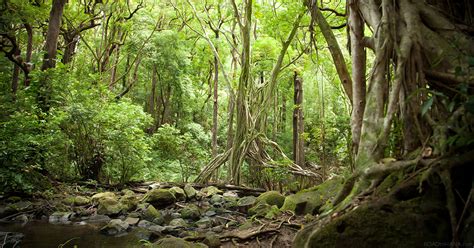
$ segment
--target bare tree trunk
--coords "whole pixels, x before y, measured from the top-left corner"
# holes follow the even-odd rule
[[[213,115],[212,136],[212,156],[213,158],[217,156],[217,148],[218,116],[218,84],[219,68],[218,59],[215,55],[214,58],[214,70],[213,91]],[[216,32],[216,38],[218,38],[218,32]]]
[[[293,158],[296,165],[304,166],[304,141],[303,136],[304,128],[303,105],[302,107],[303,101],[303,81],[295,71],[294,80],[294,100],[293,123]]]
[[[352,80],[350,76],[342,53],[338,43],[332,31],[330,26],[327,22],[319,9],[315,3],[311,8],[312,17],[317,23],[328,45],[328,47],[332,57],[339,77],[345,92],[351,102],[353,97],[352,88]]]
[[[53,4],[51,9],[48,28],[47,34],[46,36],[45,53],[41,70],[46,70],[55,66],[55,57],[56,59],[58,41],[62,17],[65,4],[66,4],[67,0],[53,0]]]
[[[366,92],[366,81],[365,77],[366,69],[366,52],[363,44],[364,32],[364,23],[359,13],[359,9],[356,0],[351,0],[348,2],[349,10],[348,26],[349,30],[352,65],[352,81],[353,79],[352,90],[353,95],[352,104],[351,124],[352,140],[352,157],[355,157],[358,151],[360,139],[365,102]]]

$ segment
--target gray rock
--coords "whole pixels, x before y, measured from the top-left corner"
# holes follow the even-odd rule
[[[210,217],[215,216],[217,213],[216,212],[212,210],[207,210],[209,211],[206,211],[204,215]]]
[[[117,235],[127,232],[125,231],[129,228],[129,224],[126,222],[119,219],[112,219],[107,225],[102,228],[101,228],[100,232],[107,235]]]
[[[131,226],[132,226],[136,225],[139,221],[141,219],[132,217],[127,217],[125,220],[125,222]]]
[[[154,225],[155,224],[151,222],[146,220],[140,220],[137,225],[139,227],[143,228],[147,228]]]
[[[214,196],[213,194],[210,200],[210,203],[214,205],[216,205],[222,203],[224,201],[223,196],[216,194]]]
[[[223,226],[219,226],[221,225],[213,227],[212,226],[211,230],[216,233],[221,233],[223,230]]]
[[[187,184],[184,187],[184,191],[186,195],[187,199],[191,199],[196,197],[197,192],[191,185]]]
[[[174,219],[170,221],[169,225],[175,227],[184,227],[188,226],[188,225],[185,220],[181,218],[176,218],[178,219]]]
[[[166,230],[166,228],[162,226],[158,225],[153,225],[149,227],[148,226],[147,230],[158,233],[161,233]]]
[[[110,217],[109,216],[97,214],[98,215],[94,215],[90,216],[87,220],[86,218],[86,222],[91,223],[110,222],[108,221],[110,221]]]
[[[64,223],[62,224],[68,223],[70,218],[73,217],[74,213],[70,212],[54,212],[53,214],[49,216],[49,223],[53,223],[55,224],[60,223]]]
[[[204,217],[202,218],[196,222],[195,223],[198,228],[202,228],[203,229],[208,228],[212,226],[212,220],[208,217]]]

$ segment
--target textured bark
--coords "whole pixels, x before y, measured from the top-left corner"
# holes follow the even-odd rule
[[[353,95],[352,90],[352,80],[349,73],[342,53],[338,43],[332,31],[330,26],[325,19],[318,7],[314,4],[313,6],[310,6],[311,10],[312,17],[317,23],[328,45],[329,50],[333,59],[335,67],[344,90],[352,104]]]
[[[295,71],[294,80],[294,100],[293,123],[293,158],[296,165],[304,166],[305,161],[304,156],[304,142],[303,135],[304,129],[303,104],[303,81]]]
[[[352,65],[352,106],[351,121],[352,143],[352,148],[353,156],[357,154],[359,146],[363,115],[365,106],[366,88],[366,80],[365,76],[366,70],[366,52],[363,45],[364,31],[364,23],[360,14],[356,0],[352,0],[348,2],[349,12],[348,24],[350,39],[350,46]]]
[[[45,49],[44,47],[45,53],[41,70],[46,70],[55,67],[55,62],[57,51],[58,41],[61,24],[61,21],[65,4],[66,4],[67,0],[53,0],[53,4],[50,13],[49,23],[46,38]]]

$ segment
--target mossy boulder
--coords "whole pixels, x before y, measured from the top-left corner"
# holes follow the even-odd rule
[[[176,202],[176,198],[169,190],[165,189],[152,189],[145,195],[144,200],[144,201],[149,203],[155,206],[156,207],[165,207],[172,204]]]
[[[276,191],[270,191],[263,193],[257,197],[257,203],[265,203],[271,205],[275,205],[279,208],[281,208],[283,206],[285,199],[285,197],[280,193]]]
[[[97,209],[97,213],[103,215],[109,215],[114,216],[112,215],[117,215],[126,209],[124,207],[116,198],[112,197],[106,197],[101,199],[100,198],[99,204]]]
[[[163,217],[161,213],[152,205],[150,205],[144,210],[143,215],[143,219],[153,222],[157,224],[161,224],[162,223],[164,218]]]
[[[272,205],[262,202],[260,202],[253,207],[248,210],[248,214],[252,216],[259,217],[264,217],[268,219],[272,219],[274,218],[281,213],[281,211],[276,205]]]
[[[191,204],[182,209],[180,213],[182,218],[187,219],[196,220],[200,218],[200,212],[198,207],[194,205]]]
[[[204,188],[200,191],[204,196],[209,197],[210,197],[216,194],[221,194],[223,191],[214,186],[209,186]]]
[[[120,198],[120,202],[124,207],[126,211],[130,211],[135,209],[137,206],[138,202],[138,198],[133,194],[126,194]]]
[[[202,243],[196,243],[185,241],[184,239],[172,237],[168,237],[170,238],[164,238],[159,240],[151,245],[152,248],[206,248],[209,247]]]
[[[334,198],[339,192],[343,185],[341,179],[331,179],[317,186],[307,189],[301,191],[295,194],[287,196],[282,207],[281,208],[283,211],[290,210],[294,212],[299,215],[310,214],[318,214],[320,210],[320,207],[324,205],[328,201]]]
[[[126,232],[129,227],[129,224],[126,222],[119,219],[112,219],[107,225],[102,228],[101,228],[100,232],[107,235],[117,235]]]
[[[91,203],[91,201],[88,197],[82,196],[70,196],[72,197],[68,197],[63,200],[63,203],[70,206],[83,206],[87,205]]]
[[[304,229],[299,232],[295,238],[293,247],[352,247],[356,244],[357,247],[422,247],[426,246],[426,242],[444,243],[449,244],[450,240],[450,227],[448,214],[441,204],[438,208],[425,204],[423,199],[419,198],[402,202],[395,205],[380,203],[370,205],[366,204],[344,215],[340,216],[321,226],[314,224],[307,225]]]
[[[196,197],[197,192],[195,188],[188,184],[187,183],[184,187],[184,191],[186,195],[187,199],[191,199]]]
[[[93,195],[91,198],[92,203],[95,204],[99,203],[100,200],[104,198],[117,198],[117,196],[112,192],[101,192],[103,193],[98,193]]]
[[[186,195],[184,190],[182,188],[178,187],[175,186],[175,187],[170,188],[169,190],[175,197],[178,201],[181,201],[186,199]]]

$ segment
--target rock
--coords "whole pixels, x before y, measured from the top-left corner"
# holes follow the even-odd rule
[[[163,220],[163,217],[161,213],[157,210],[156,209],[153,205],[149,205],[146,209],[143,214],[143,218],[146,220],[154,222],[156,218],[158,220]],[[160,224],[162,223],[158,223],[156,224]]]
[[[247,213],[248,210],[254,205],[256,201],[256,197],[252,196],[246,196],[241,198],[237,201],[236,206],[237,206],[239,211],[243,213]]]
[[[168,237],[170,238],[163,238],[152,244],[151,248],[206,248],[207,246],[201,243],[194,243],[186,241],[184,239],[172,237]]]
[[[184,227],[188,226],[188,225],[185,220],[181,218],[176,218],[178,219],[174,219],[170,221],[169,225],[175,227]]]
[[[108,221],[110,221],[110,217],[106,215],[102,215],[98,214],[97,215],[93,215],[89,217],[86,221],[86,222],[91,223],[110,222]]]
[[[112,219],[107,225],[102,228],[101,228],[100,232],[107,235],[116,235],[124,233],[129,228],[129,224],[126,222],[119,219]]]
[[[203,188],[200,192],[206,197],[208,197],[213,196],[213,195],[222,193],[223,192],[216,187],[214,186],[210,186]]]
[[[93,195],[91,198],[92,203],[95,204],[99,203],[100,200],[104,198],[116,198],[116,195],[114,193],[110,192],[104,192],[102,193],[98,193]]]
[[[221,246],[221,240],[220,242],[219,236],[212,232],[207,232],[205,236],[207,236],[206,237],[203,242],[206,245],[210,248],[217,248]]]
[[[451,235],[449,217],[441,213],[445,210],[443,201],[434,204],[422,197],[417,198],[399,202],[394,205],[388,205],[383,202],[372,204],[367,204],[360,206],[356,209],[335,218],[321,227],[317,225],[308,225],[303,229],[299,231],[294,240],[293,247],[383,247],[426,247],[428,243],[433,242],[433,244],[445,244],[449,245],[452,238]]]
[[[270,205],[266,203],[260,202],[262,203],[258,203],[253,207],[248,210],[249,215],[259,217],[264,217],[268,219],[272,219],[274,218],[281,213],[281,210],[275,205]]]
[[[14,222],[19,222],[24,224],[28,222],[29,221],[29,217],[25,214],[20,214],[22,215],[19,215],[14,218],[13,219]]]
[[[217,205],[223,202],[224,201],[223,196],[216,194],[214,196],[213,194],[210,200],[210,203],[214,205]]]
[[[212,227],[211,230],[216,233],[221,233],[223,230],[223,226],[219,225],[219,226]]]
[[[175,187],[177,186],[170,188],[169,190],[175,197],[178,201],[182,201],[186,199],[186,195],[184,190],[179,187]]]
[[[200,216],[200,212],[198,207],[192,204],[191,204],[182,209],[180,213],[181,213],[181,217],[185,219],[198,220]]]
[[[224,193],[223,194],[224,198],[238,198],[238,193],[235,191],[228,191]]]
[[[124,210],[129,211],[131,211],[137,208],[137,206],[138,200],[136,196],[132,194],[133,195],[126,194],[120,198],[120,203],[124,208]]]
[[[196,222],[195,223],[198,228],[202,228],[203,229],[208,228],[212,226],[212,220],[208,217],[204,217],[202,218]]]
[[[75,214],[71,212],[55,212],[49,216],[49,223],[68,223],[70,218]]]
[[[2,246],[0,247],[6,247],[4,248],[11,247],[20,247],[20,244],[23,239],[25,235],[21,233],[15,232],[0,232],[0,239],[2,243]]]
[[[139,227],[143,228],[147,228],[154,225],[152,222],[145,220],[140,220],[137,225]]]
[[[191,199],[196,197],[197,192],[191,185],[187,184],[184,187],[184,191],[186,195],[187,199]]]
[[[279,208],[281,208],[283,206],[285,199],[285,197],[280,193],[276,191],[270,191],[263,193],[257,197],[257,203],[263,202],[264,203],[271,205],[275,205]]]
[[[15,213],[19,212],[26,211],[31,208],[32,208],[33,204],[31,202],[27,201],[19,201],[8,205],[7,207],[8,209],[7,211],[10,213]]]
[[[128,189],[124,189],[120,192],[125,196],[133,196],[135,194],[132,190]]]
[[[141,219],[132,217],[127,217],[125,220],[125,222],[131,226],[132,226],[136,225],[139,221]]]
[[[176,200],[176,198],[169,190],[165,189],[151,189],[145,196],[144,200],[149,203],[156,207],[165,207],[169,205],[174,203]]]
[[[62,201],[67,205],[74,206],[83,206],[87,205],[91,203],[91,201],[89,198],[82,196],[70,196],[72,197],[68,197]]]
[[[123,209],[124,211],[124,206],[114,197],[102,197],[104,198],[100,198],[99,203],[97,210],[98,215],[99,214],[106,215],[118,215]]]
[[[325,182],[324,183],[309,189],[303,190],[293,195],[286,196],[283,206],[281,208],[283,211],[290,210],[294,212],[299,215],[310,214],[316,215],[320,213],[320,208],[329,200],[336,196],[342,186],[342,180],[337,179],[333,179]]]
[[[209,211],[206,211],[204,215],[210,217],[215,216],[217,213],[216,212],[212,210],[207,210]]]
[[[166,228],[162,226],[158,225],[151,225],[153,226],[149,226],[147,229],[147,230],[157,233],[161,234],[162,232],[166,230]]]

